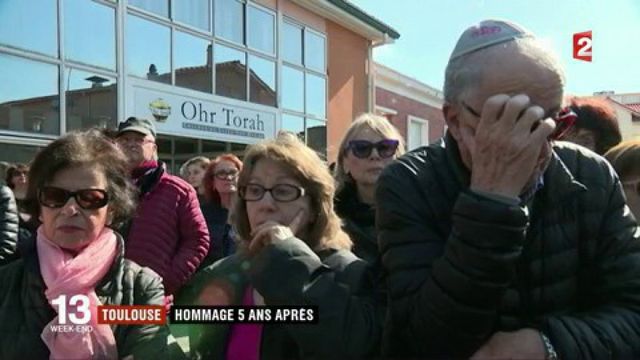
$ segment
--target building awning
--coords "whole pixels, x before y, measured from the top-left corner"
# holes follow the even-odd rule
[[[369,14],[347,0],[291,0],[295,3],[321,16],[337,23],[359,34],[372,41],[380,43],[390,43],[399,38],[400,34],[395,29]]]

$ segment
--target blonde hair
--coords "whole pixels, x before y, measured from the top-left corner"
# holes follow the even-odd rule
[[[263,159],[273,160],[284,166],[301,184],[310,200],[312,213],[315,217],[306,239],[302,239],[315,251],[328,248],[341,249],[350,249],[352,245],[350,238],[341,230],[341,221],[334,211],[333,204],[335,189],[334,181],[326,165],[316,152],[306,146],[294,134],[286,132],[280,132],[276,139],[262,142],[249,147],[245,156],[243,168],[239,175],[238,182],[238,189],[246,186],[257,163]],[[246,242],[250,240],[251,230],[246,207],[246,202],[236,196],[232,212],[231,219],[241,240],[240,247],[246,246]]]
[[[396,151],[396,156],[402,155],[405,151],[404,139],[395,126],[394,126],[384,117],[370,113],[363,113],[356,118],[347,131],[340,144],[339,151],[334,171],[334,175],[337,186],[337,192],[341,191],[347,183],[352,181],[351,177],[344,171],[344,159],[348,150],[347,147],[350,141],[365,128],[369,128],[382,137],[388,139],[399,140],[399,145]]]
[[[188,168],[193,165],[197,165],[198,166],[204,170],[206,170],[210,162],[210,161],[207,157],[201,156],[197,156],[187,160],[180,168],[179,170],[179,174],[182,178],[186,178]]]

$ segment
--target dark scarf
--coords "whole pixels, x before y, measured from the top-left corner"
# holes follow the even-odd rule
[[[375,226],[375,208],[360,201],[359,199],[356,185],[352,183],[347,183],[336,196],[335,206],[336,212],[341,218],[349,219],[361,226]]]
[[[139,164],[137,167],[132,170],[131,175],[133,180],[137,183],[138,180],[147,173],[152,170],[158,167],[159,166],[159,162],[155,160],[146,160]]]

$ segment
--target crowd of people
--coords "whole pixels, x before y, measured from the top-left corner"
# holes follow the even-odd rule
[[[158,159],[155,126],[148,119],[129,117],[113,133],[94,129],[67,133],[40,151],[30,164],[9,164],[0,196],[0,358],[105,359],[465,358],[482,359],[592,359],[640,357],[640,232],[635,218],[640,215],[640,141],[623,142],[614,112],[604,101],[564,98],[565,75],[554,57],[531,32],[511,22],[488,20],[468,28],[457,41],[446,68],[443,113],[449,130],[441,140],[406,153],[403,137],[386,118],[366,113],[354,120],[341,141],[333,169],[295,135],[286,132],[248,147],[242,159],[233,154],[189,159],[177,177]],[[95,322],[97,305],[228,306],[317,305],[319,318],[316,324],[103,325]],[[53,332],[50,326],[64,324],[55,303],[80,293],[90,300],[76,307],[91,312],[92,332]],[[187,338],[188,347],[176,342],[175,337]]]

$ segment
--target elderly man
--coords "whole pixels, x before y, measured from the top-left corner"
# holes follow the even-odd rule
[[[449,129],[444,141],[405,155],[384,171],[377,192],[379,237],[390,300],[383,352],[392,357],[449,358],[549,359],[630,358],[640,356],[640,244],[637,226],[627,207],[618,178],[607,162],[594,154],[572,144],[553,142],[570,123],[571,115],[561,111],[564,77],[558,64],[529,32],[514,24],[501,21],[485,21],[465,31],[455,47],[446,70],[444,115]]]
[[[166,172],[162,163],[157,160],[157,152],[155,127],[149,120],[131,117],[119,125],[116,141],[128,157],[132,178],[140,191],[140,200],[135,216],[123,232],[126,240],[125,256],[143,266],[147,266],[157,272],[163,278],[166,294],[173,294],[190,279],[209,250],[209,236],[207,226],[199,206],[196,193],[193,187],[183,180]]]

